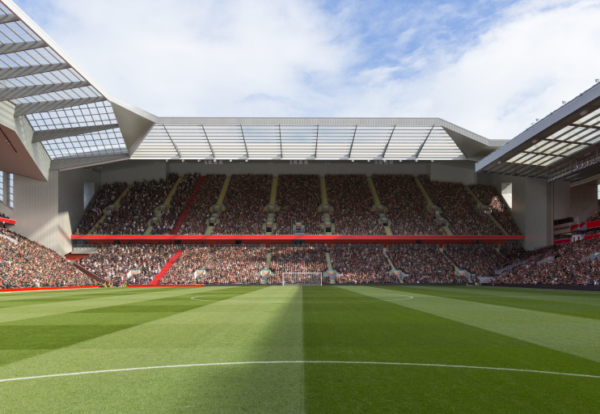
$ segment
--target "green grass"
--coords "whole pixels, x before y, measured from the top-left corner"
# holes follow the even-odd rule
[[[124,289],[10,293],[0,295],[0,413],[202,413],[339,413],[387,412],[436,413],[599,413],[597,400],[600,378],[467,368],[491,367],[600,376],[600,295],[596,293],[523,289],[459,287],[342,287],[273,287],[231,287]],[[100,373],[1,382],[3,379],[145,367],[176,367]],[[188,365],[282,360],[290,363],[193,366]],[[332,364],[327,362],[392,362],[424,365]],[[429,366],[425,364],[451,365],[456,367]]]

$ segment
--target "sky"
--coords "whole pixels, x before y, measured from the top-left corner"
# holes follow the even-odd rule
[[[342,1],[306,0],[14,0],[67,54],[109,93],[158,116],[373,117],[438,117],[491,139],[510,139],[595,84],[600,74],[600,0],[480,0],[430,1],[348,0]]]

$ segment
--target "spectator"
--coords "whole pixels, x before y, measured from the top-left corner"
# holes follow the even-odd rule
[[[395,278],[393,279],[389,276],[390,267],[383,253],[383,247],[379,245],[338,244],[333,246],[330,250],[330,256],[333,268],[340,274],[336,279],[336,283],[349,284],[386,283],[398,282]]]
[[[115,203],[119,196],[124,192],[127,187],[126,182],[116,182],[118,183],[104,184],[93,198],[85,212],[84,215],[76,229],[74,234],[87,234],[104,214],[104,209],[110,205]]]
[[[387,253],[397,269],[401,269],[408,276],[404,278],[404,283],[465,283],[466,279],[462,276],[455,276],[454,267],[440,251],[438,245],[388,245]]]
[[[488,218],[484,212],[477,210],[477,204],[473,197],[469,194],[463,184],[459,183],[443,182],[431,181],[427,175],[421,175],[419,179],[433,202],[442,209],[442,216],[449,221],[449,225],[454,235],[501,235],[502,233],[498,227]]]
[[[288,234],[293,234],[293,225],[297,222],[301,222],[305,227],[305,234],[309,235],[322,234],[321,225],[321,213],[319,213],[318,208],[321,203],[321,198],[319,178],[317,175],[284,175],[278,177],[277,200],[277,204],[280,208],[276,215],[275,219],[277,226],[274,234],[283,235]]]
[[[262,226],[267,216],[267,212],[263,209],[269,202],[272,176],[266,175],[235,175],[231,178],[224,202],[225,211],[219,214],[219,224],[215,226],[213,233],[223,235],[230,234],[251,235],[264,234]]]
[[[159,222],[153,229],[153,234],[170,234],[172,230],[179,218],[199,178],[199,174],[186,174],[180,183],[175,194],[171,200],[169,209],[164,213]]]
[[[303,245],[299,246],[291,245],[277,245],[272,248],[272,255],[270,269],[273,274],[270,280],[273,283],[281,283],[283,277],[292,278],[297,282],[304,280],[311,280],[317,275],[310,275],[316,273],[322,273],[327,270],[327,266],[325,252],[325,246],[321,245]]]
[[[435,223],[435,213],[426,211],[427,201],[417,186],[413,176],[399,175],[377,175],[372,177],[373,182],[376,188],[382,204],[388,208],[387,217],[391,220],[392,224],[391,228],[393,233],[399,235],[445,235],[444,230],[439,224]]]
[[[195,272],[204,268],[211,250],[209,247],[205,246],[198,247],[194,246],[186,249],[163,278],[161,279],[160,284],[167,285],[188,285],[197,283]]]
[[[97,228],[96,234],[143,234],[147,229],[149,220],[154,217],[156,207],[163,203],[173,187],[178,178],[177,174],[169,174],[166,180],[135,182],[127,194],[120,202],[120,208],[112,212]]]
[[[213,253],[209,259],[206,266],[206,275],[203,282],[207,284],[260,284],[262,278],[261,271],[265,269],[267,252],[264,245],[224,245],[215,247]]]
[[[223,186],[226,177],[223,175],[211,175],[206,176],[194,203],[190,210],[185,222],[181,227],[178,234],[205,234],[207,226],[206,222],[211,214],[209,209],[217,203],[219,195]]]
[[[511,210],[503,197],[498,194],[495,187],[487,185],[471,185],[470,188],[482,203],[490,207],[493,217],[499,222],[509,235],[520,235],[519,230],[512,218]]]
[[[55,252],[41,245],[11,231],[0,228],[0,289],[19,288],[85,286],[95,284],[70,263]]]
[[[377,223],[377,214],[372,211],[373,201],[372,195],[369,189],[366,176],[362,175],[331,175],[326,177],[327,191],[328,199],[329,203],[334,210],[331,216],[335,227],[335,233],[343,235],[378,235],[385,234],[383,226]]]

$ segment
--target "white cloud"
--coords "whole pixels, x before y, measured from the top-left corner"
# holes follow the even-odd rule
[[[467,16],[475,29],[439,25],[439,33],[435,33],[436,23],[430,18],[447,19],[453,13],[465,15],[460,7],[441,5],[438,10],[410,10],[406,18],[387,17],[397,34],[379,61],[377,54],[386,38],[372,38],[385,24],[385,12],[373,19],[363,17],[362,24],[354,24],[361,9],[352,1],[339,13],[327,11],[311,0],[201,0],[160,1],[156,0],[55,0],[47,18],[40,24],[68,53],[110,93],[158,115],[173,116],[437,116],[491,138],[512,138],[537,118],[541,118],[592,85],[594,79],[600,77],[600,5],[598,1],[524,0],[489,16]],[[471,40],[458,36],[453,42],[452,30],[473,33]],[[421,41],[411,49],[408,45]]]

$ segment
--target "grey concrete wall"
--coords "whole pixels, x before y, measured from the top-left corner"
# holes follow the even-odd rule
[[[553,216],[555,220],[571,217],[571,192],[570,183],[566,181],[555,181],[551,184],[553,196],[552,201]]]
[[[546,180],[524,178],[520,177],[486,174],[479,174],[477,178],[479,184],[494,185],[500,194],[502,183],[512,183],[513,197],[512,216],[520,231],[526,237],[522,247],[528,250],[534,249],[546,246],[553,242],[553,219],[549,194],[548,184]]]
[[[70,231],[74,230],[83,216],[85,208],[84,205],[84,183],[91,182],[95,184],[95,191],[99,191],[101,174],[90,170],[80,169],[82,170],[72,170],[59,173],[59,199],[58,212],[67,214],[70,222]]]
[[[69,214],[65,212],[59,212],[59,172],[50,172],[47,182],[15,175],[14,190],[14,209],[3,206],[2,210],[18,223],[10,229],[53,250],[63,255],[71,251],[70,228]]]
[[[570,215],[574,218],[576,222],[583,222],[598,209],[597,187],[598,183],[597,181],[594,181],[570,188]]]
[[[163,162],[157,162],[153,163],[144,163],[139,166],[132,166],[124,165],[123,168],[119,168],[119,163],[117,163],[109,169],[101,168],[100,167],[101,183],[102,184],[124,181],[131,185],[136,181],[165,179],[167,175],[167,163]]]
[[[475,173],[473,164],[465,162],[448,163],[440,162],[435,162],[430,164],[430,177],[432,181],[451,182],[459,182],[468,185],[477,184],[477,174]]]

